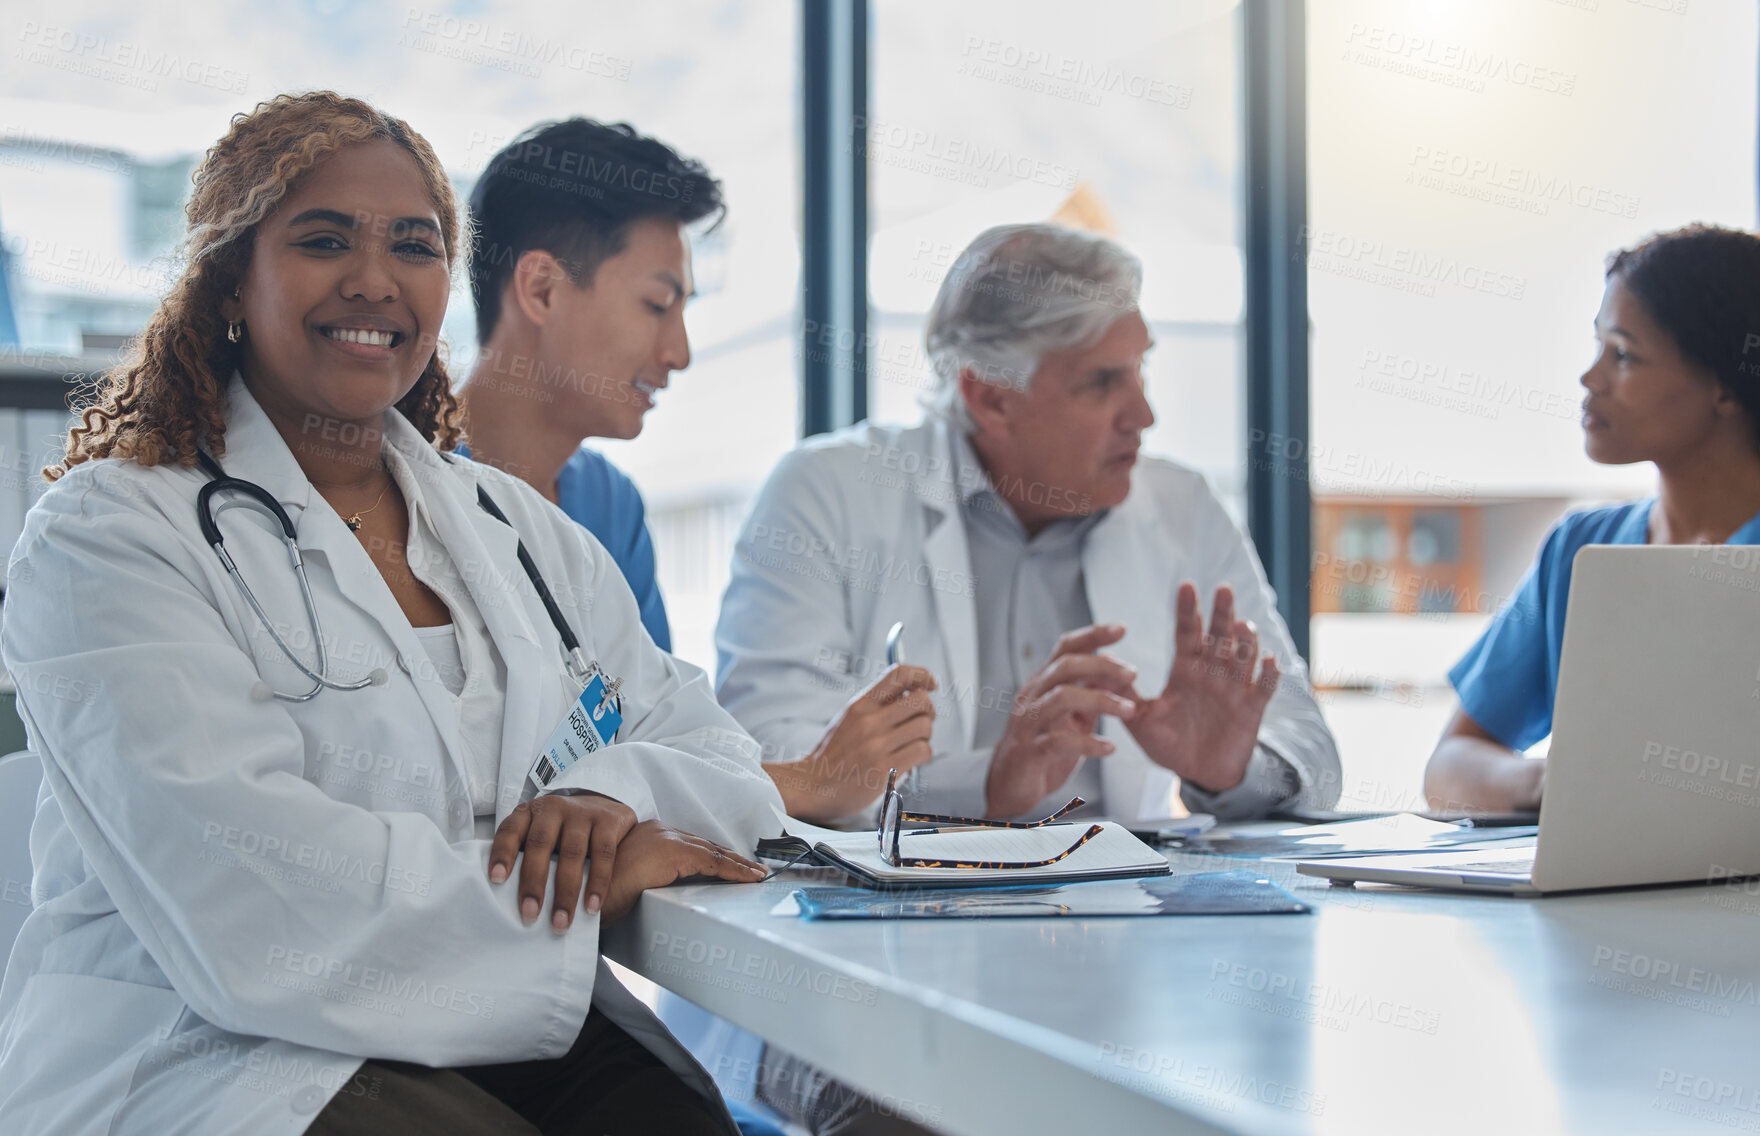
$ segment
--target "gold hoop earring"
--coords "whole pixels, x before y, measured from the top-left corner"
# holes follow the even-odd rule
[[[227,337],[228,341],[235,344],[239,342],[241,338],[242,324],[238,322],[229,322],[227,328]]]

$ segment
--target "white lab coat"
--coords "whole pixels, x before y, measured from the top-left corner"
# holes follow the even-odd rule
[[[358,1067],[365,1056],[442,1067],[554,1057],[568,1051],[592,1003],[711,1098],[708,1078],[599,960],[597,918],[582,911],[567,935],[519,922],[516,882],[487,882],[487,840],[474,837],[454,706],[392,594],[360,543],[307,481],[274,425],[235,377],[228,412],[226,472],[269,488],[293,517],[336,679],[353,680],[382,665],[390,682],[355,692],[325,691],[306,704],[251,700],[259,676],[285,692],[308,686],[281,657],[197,528],[195,500],[204,472],[110,460],[75,466],[32,508],[12,557],[1,650],[46,775],[32,837],[34,902],[0,987],[0,1111],[7,1133],[302,1133],[333,1094],[378,1092]],[[483,464],[445,461],[394,409],[385,414],[386,441],[410,461],[438,533],[480,609],[508,671],[496,821],[530,793],[523,781],[539,747],[573,700],[555,631],[515,557],[521,537],[591,659],[624,680],[624,726],[617,743],[571,768],[553,788],[605,792],[637,812],[745,851],[783,827],[779,796],[757,765],[757,747],[713,701],[703,672],[656,649],[614,562],[589,534],[525,484]],[[264,510],[223,510],[227,548],[285,638],[312,661],[308,622],[278,529]],[[477,506],[482,482],[519,534]]]
[[[949,426],[933,418],[911,428],[863,424],[808,442],[784,459],[766,483],[740,535],[717,629],[719,700],[764,747],[765,762],[797,760],[807,754],[846,700],[885,671],[885,637],[894,621],[904,622],[908,661],[930,669],[940,685],[932,744],[936,758],[919,770],[918,806],[934,812],[982,816],[990,749],[974,747],[975,710],[982,701],[1012,695],[979,686],[975,594],[959,491],[979,470],[958,471]],[[1163,458],[1142,459],[1126,500],[1097,522],[1085,539],[1081,561],[1093,622],[1123,624],[1127,635],[1105,651],[1136,668],[1138,690],[1159,693],[1172,669],[1177,590],[1183,581],[1195,582],[1206,619],[1215,587],[1231,586],[1239,618],[1256,622],[1262,651],[1275,654],[1284,678],[1264,714],[1258,740],[1294,768],[1301,787],[1292,801],[1316,808],[1333,805],[1341,791],[1339,758],[1257,557],[1200,474]],[[1149,759],[1118,720],[1103,719],[1102,733],[1118,748],[1100,763],[1105,812],[1127,819],[1168,815],[1175,776]],[[1276,803],[1250,782],[1217,796],[1180,786],[1187,807],[1228,817],[1261,814]]]
[[[960,493],[976,470],[958,470],[949,426],[934,417],[909,429],[866,423],[808,441],[782,461],[763,488],[741,532],[717,629],[719,699],[762,744],[768,763],[804,758],[848,699],[885,671],[885,635],[896,620],[904,622],[907,661],[930,669],[939,683],[932,762],[920,768],[915,807],[940,813],[981,817],[990,750],[973,746],[978,702],[1011,695],[979,686],[975,596]],[[1215,587],[1227,583],[1235,594],[1238,617],[1256,622],[1262,651],[1276,654],[1283,680],[1263,716],[1254,770],[1280,756],[1294,770],[1301,786],[1289,803],[1320,809],[1336,803],[1341,785],[1339,757],[1256,554],[1201,475],[1172,461],[1145,457],[1136,468],[1127,500],[1096,523],[1082,546],[1085,589],[1094,622],[1123,624],[1128,633],[1106,652],[1137,668],[1139,691],[1160,692],[1173,666],[1176,593],[1182,580],[1196,583],[1206,619]],[[737,1100],[749,1098],[763,1045],[755,1036],[674,997],[662,995],[661,1016]],[[1100,763],[1105,811],[1125,818],[1164,817],[1171,809],[1174,775],[1148,758],[1120,722],[1105,718],[1100,731],[1118,748]],[[1279,802],[1252,780],[1215,796],[1181,785],[1187,808],[1227,817],[1260,815]],[[871,825],[872,806],[849,820]]]

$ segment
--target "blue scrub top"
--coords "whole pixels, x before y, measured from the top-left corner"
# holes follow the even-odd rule
[[[1478,641],[1448,673],[1465,712],[1498,741],[1515,751],[1525,750],[1550,734],[1572,568],[1577,551],[1587,544],[1646,545],[1653,498],[1631,504],[1567,514],[1547,535],[1538,557],[1518,589]],[[1760,545],[1759,515],[1729,537],[1728,544]]]
[[[558,505],[569,517],[589,530],[610,554],[622,572],[639,605],[641,621],[653,640],[662,650],[671,651],[669,626],[657,581],[653,546],[645,521],[645,505],[638,490],[630,478],[597,452],[581,447],[558,473]],[[468,447],[461,443],[454,452],[469,459]]]

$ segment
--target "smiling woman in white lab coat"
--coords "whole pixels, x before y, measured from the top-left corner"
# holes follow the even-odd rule
[[[657,650],[612,559],[577,525],[515,477],[447,455],[460,433],[436,339],[460,245],[456,209],[434,152],[402,123],[353,100],[319,94],[277,98],[238,118],[196,174],[187,262],[132,359],[108,379],[15,546],[0,647],[46,777],[32,834],[34,903],[0,987],[0,1113],[7,1133],[732,1131],[708,1078],[600,962],[597,932],[647,888],[693,874],[750,882],[762,872],[739,854],[782,827],[780,801],[750,740],[716,704],[701,672]],[[589,660],[621,684],[621,731],[535,793],[527,771],[581,690],[564,666],[559,633],[517,558],[522,542]],[[197,446],[277,500],[293,524],[322,635],[314,632],[278,521],[234,490],[212,495],[226,549],[263,610],[259,616],[199,529]],[[312,685],[275,639],[334,685],[297,701]],[[501,508],[505,523],[478,505],[480,488]]]

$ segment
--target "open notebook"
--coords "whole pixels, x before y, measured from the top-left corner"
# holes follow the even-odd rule
[[[805,856],[801,863],[841,869],[859,882],[872,887],[929,886],[938,888],[971,887],[1050,882],[1062,883],[1170,874],[1166,858],[1113,821],[1101,822],[1102,832],[1064,859],[1044,867],[1021,869],[983,869],[894,867],[882,858],[875,831],[845,832],[820,828],[790,818],[788,835],[759,843],[759,856],[786,861]],[[939,832],[907,829],[899,839],[902,857],[978,861],[1036,861],[1059,855],[1094,822],[1084,821],[1055,824],[1033,829],[997,829]]]

